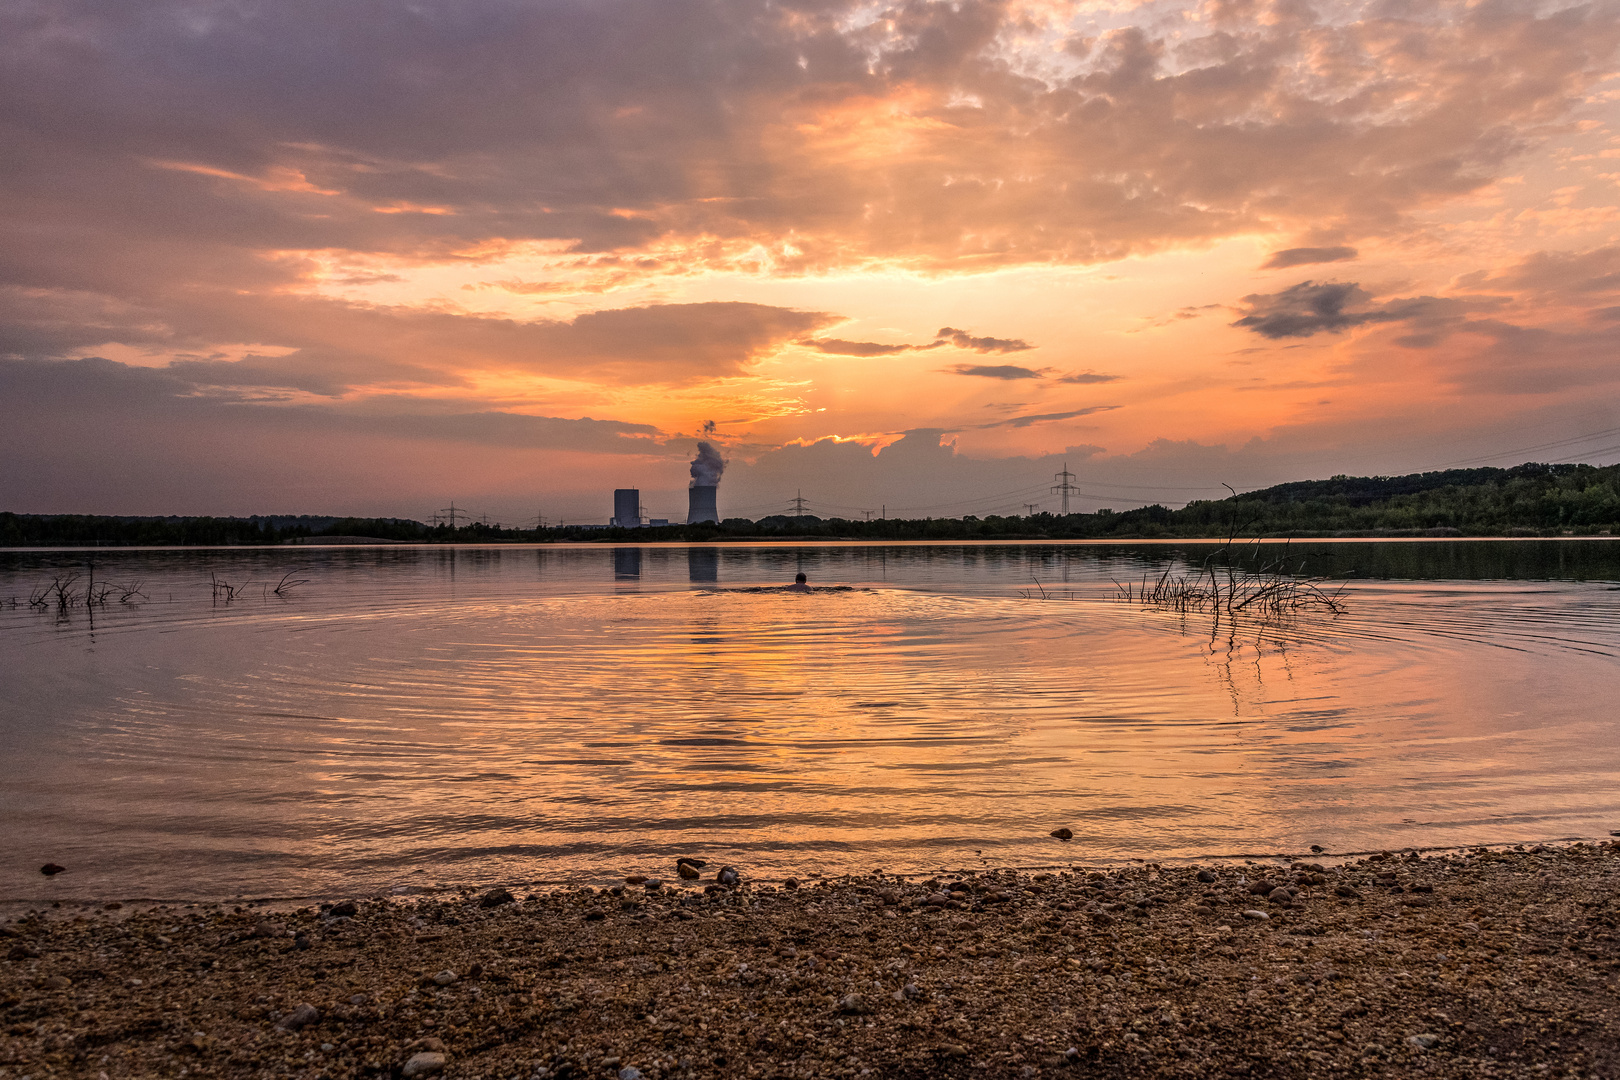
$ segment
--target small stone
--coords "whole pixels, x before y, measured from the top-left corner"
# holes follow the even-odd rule
[[[290,1031],[296,1031],[318,1022],[321,1018],[320,1012],[307,1002],[299,1005],[279,1021],[277,1027]]]
[[[950,903],[950,898],[946,894],[939,892],[931,893],[924,897],[923,904],[933,907],[942,907]]]
[[[688,862],[683,861],[677,863],[676,868],[677,875],[684,880],[697,880],[700,876],[699,870]]]
[[[331,909],[330,914],[335,917],[345,917],[352,918],[358,914],[358,907],[355,901],[351,900],[346,900],[337,904]]]
[[[1217,881],[1217,875],[1213,872],[1203,868],[1196,873],[1196,880],[1203,883],[1212,883]]]
[[[1270,891],[1267,895],[1267,899],[1273,902],[1286,903],[1292,901],[1292,895],[1287,888],[1280,886]]]
[[[708,865],[705,860],[688,857],[681,857],[677,859],[677,866],[685,864],[700,870]]]
[[[643,884],[649,880],[645,875],[629,875],[624,880],[625,884],[634,885],[638,885]]]
[[[401,1076],[407,1078],[430,1075],[435,1074],[443,1070],[446,1064],[446,1056],[442,1052],[417,1052],[407,1060],[401,1071]]]
[[[515,898],[511,892],[505,888],[497,886],[484,894],[479,901],[479,907],[487,909],[514,902]]]
[[[72,985],[72,981],[68,977],[57,974],[47,977],[43,982],[43,987],[48,990],[63,990],[68,988]]]
[[[432,976],[432,981],[439,986],[447,986],[456,982],[458,978],[456,972],[448,969],[440,971]]]
[[[869,1013],[872,1011],[859,993],[850,993],[839,999],[837,1006],[838,1011],[845,1014],[860,1015]]]
[[[1061,827],[1049,833],[1049,836],[1056,838],[1062,841],[1067,841],[1072,840],[1074,833],[1068,827]]]
[[[414,1051],[424,1051],[446,1053],[446,1046],[440,1038],[430,1036],[415,1040],[406,1045],[406,1049]]]
[[[792,890],[796,890],[800,888],[800,881],[796,878],[789,878],[783,883],[785,889]]]
[[[587,921],[600,921],[606,918],[606,912],[599,908],[591,908],[584,911],[584,919]]]
[[[1438,1045],[1441,1040],[1439,1035],[1428,1033],[1411,1035],[1406,1041],[1411,1045],[1419,1049],[1428,1050]]]
[[[658,891],[663,888],[664,882],[658,878],[649,878],[644,883],[645,890],[650,893]]]
[[[1250,894],[1263,896],[1267,896],[1277,887],[1277,883],[1264,878],[1250,884],[1247,889]]]
[[[258,922],[250,933],[253,938],[272,938],[282,936],[283,928],[277,924],[267,921]]]
[[[7,954],[7,959],[15,961],[25,959],[38,958],[40,955],[39,951],[25,944],[18,944],[11,947]]]
[[[1361,899],[1361,892],[1349,884],[1341,884],[1335,888],[1335,894],[1340,897],[1351,899]]]
[[[627,1066],[620,1069],[617,1075],[620,1080],[642,1080],[643,1074],[636,1068],[632,1066]]]
[[[1195,914],[1209,916],[1213,916],[1215,912],[1214,908],[1202,904],[1196,906],[1192,909]]]
[[[297,950],[307,950],[311,948],[312,942],[310,938],[305,933],[299,932],[294,939],[294,945]]]
[[[1255,909],[1244,909],[1241,913],[1244,918],[1256,920],[1269,920],[1270,916],[1267,912]]]
[[[1325,852],[1325,848],[1319,845],[1313,844],[1310,847],[1310,851],[1315,854],[1321,854]]]
[[[740,873],[735,867],[727,866],[721,869],[716,875],[716,881],[720,884],[726,886],[736,886],[740,881]]]
[[[42,866],[40,872],[46,876],[52,876],[64,872],[66,868],[53,862],[48,862]]]

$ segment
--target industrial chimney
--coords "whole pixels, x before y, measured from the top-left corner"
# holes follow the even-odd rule
[[[707,522],[720,523],[717,507],[717,488],[725,463],[717,449],[708,442],[700,440],[697,444],[697,453],[690,465],[691,483],[689,489],[689,507],[688,524]]]

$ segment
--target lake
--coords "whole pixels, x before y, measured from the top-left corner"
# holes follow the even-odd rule
[[[1345,579],[1342,610],[1269,620],[1161,610],[1119,600],[1118,583],[1201,565],[1213,549],[1185,544],[1049,544],[385,547],[0,552],[0,734],[6,753],[0,812],[7,830],[0,901],[321,896],[494,883],[605,882],[631,872],[670,873],[676,855],[694,855],[761,878],[1246,856],[1508,843],[1604,835],[1620,827],[1620,546],[1605,540],[1294,543],[1295,566]],[[54,577],[89,575],[140,591],[95,607],[28,604]],[[800,570],[829,591],[793,596],[771,591]],[[38,873],[48,860],[69,868],[53,879]]]

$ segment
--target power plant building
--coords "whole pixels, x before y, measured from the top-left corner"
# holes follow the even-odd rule
[[[611,524],[618,527],[637,527],[641,526],[639,489],[614,489],[614,513]]]

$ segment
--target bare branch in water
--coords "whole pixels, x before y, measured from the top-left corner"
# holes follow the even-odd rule
[[[216,604],[223,602],[228,604],[236,599],[246,587],[246,583],[239,586],[235,586],[220,578],[215,573],[211,572],[211,583],[213,591],[213,599]]]
[[[308,583],[309,579],[303,578],[294,578],[293,575],[303,572],[305,568],[296,568],[287,572],[276,587],[272,590],[276,595],[285,597],[295,588]]]

